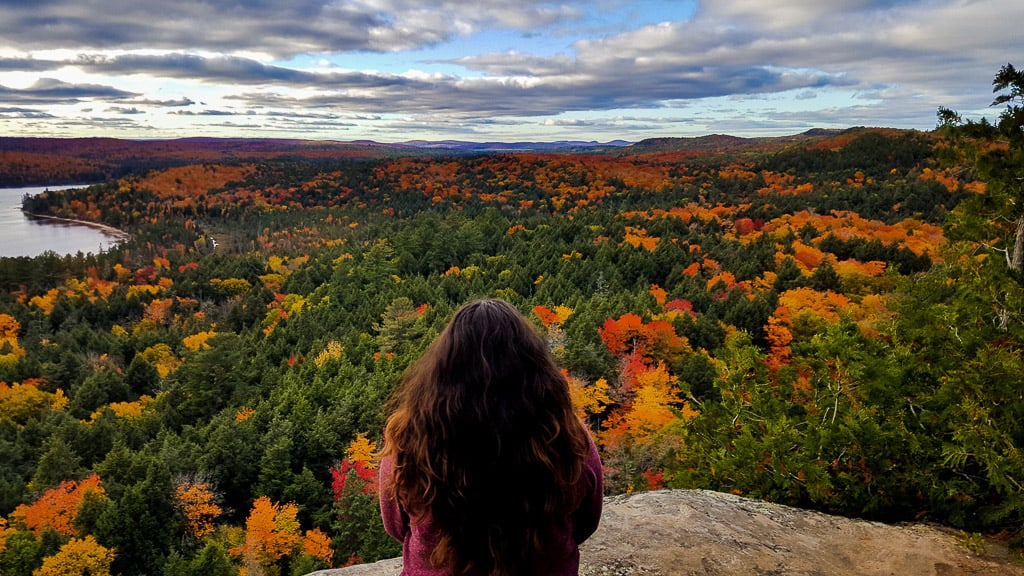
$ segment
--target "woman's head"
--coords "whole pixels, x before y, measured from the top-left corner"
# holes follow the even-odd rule
[[[424,385],[438,387],[437,394],[456,401],[450,408],[463,410],[528,409],[515,400],[534,402],[542,399],[557,402],[568,398],[549,399],[568,391],[547,348],[545,341],[512,305],[502,300],[488,299],[473,301],[460,308],[416,368],[430,371]],[[498,396],[506,402],[496,402]]]
[[[574,415],[567,384],[542,338],[516,308],[500,299],[471,301],[460,309],[426,352],[404,375],[385,432],[385,453],[395,458],[395,473],[390,486],[413,516],[429,516],[444,534],[434,559],[451,564],[456,572],[468,569],[496,574],[520,565],[539,547],[545,521],[569,505],[573,486],[579,480],[587,448],[586,432]]]

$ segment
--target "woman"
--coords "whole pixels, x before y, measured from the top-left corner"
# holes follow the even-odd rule
[[[578,574],[578,545],[596,530],[601,512],[603,484],[601,463],[590,435],[573,411],[567,383],[541,337],[514,307],[501,300],[479,300],[462,307],[422,357],[404,375],[385,429],[385,445],[380,469],[382,514],[386,532],[403,543],[404,575],[409,576],[557,576]]]

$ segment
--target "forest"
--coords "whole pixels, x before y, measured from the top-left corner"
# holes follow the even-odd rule
[[[133,235],[108,253],[0,259],[0,573],[12,576],[91,575],[289,576],[401,554],[380,526],[375,464],[388,399],[406,366],[422,352],[460,304],[477,297],[501,297],[516,305],[545,334],[568,379],[577,409],[601,448],[609,494],[665,488],[706,488],[848,516],[887,521],[928,521],[1021,543],[1024,518],[1024,190],[1024,74],[1007,64],[995,78],[999,122],[965,120],[943,108],[935,131],[859,128],[756,141],[724,138],[664,140],[605,150],[437,155],[366,153],[351,150],[241,156],[219,150],[126,168],[80,160],[105,179],[96,185],[26,198],[25,211],[110,224]]]

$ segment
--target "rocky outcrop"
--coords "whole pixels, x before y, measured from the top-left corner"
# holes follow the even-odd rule
[[[607,498],[600,528],[581,548],[581,576],[644,575],[758,576],[770,575],[805,576],[942,576],[965,575],[988,576],[1024,576],[1024,564],[1001,544],[947,529],[928,525],[892,525],[837,517],[721,493],[698,490],[663,490]],[[397,576],[401,570],[400,558],[371,564],[318,572],[315,576]]]

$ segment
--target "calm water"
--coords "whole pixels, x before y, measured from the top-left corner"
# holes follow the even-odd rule
[[[99,229],[77,224],[48,219],[40,219],[30,218],[21,212],[21,201],[24,194],[35,195],[47,189],[54,190],[81,187],[83,186],[53,186],[47,187],[12,188],[0,188],[0,257],[15,256],[36,256],[50,250],[58,254],[97,253],[110,248],[118,243],[118,238]]]

